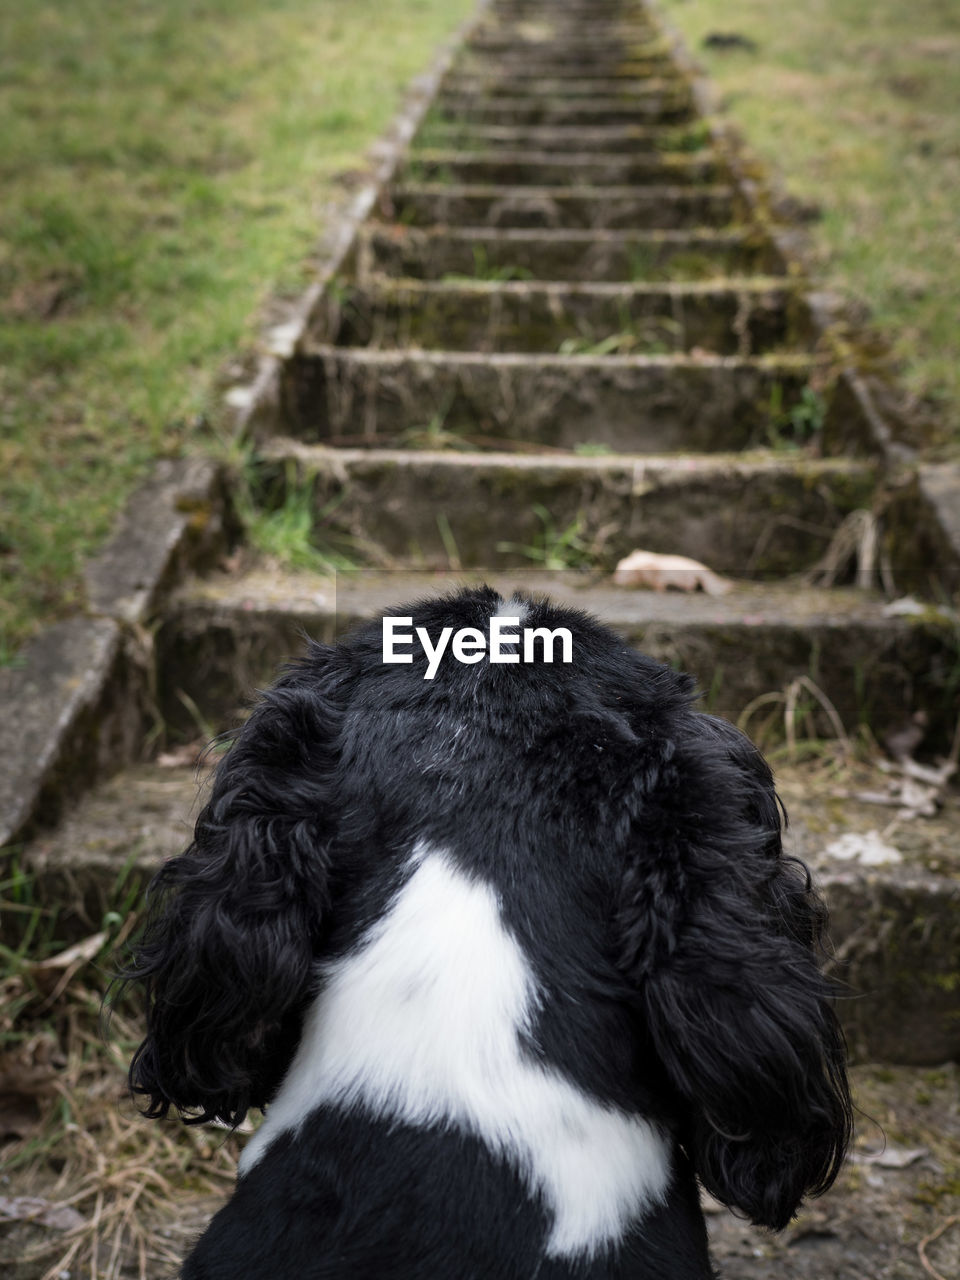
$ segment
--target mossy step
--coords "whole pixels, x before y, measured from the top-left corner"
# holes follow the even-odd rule
[[[490,13],[488,21],[498,21],[548,22],[559,19],[602,18],[606,20],[619,19],[641,22],[649,22],[648,9],[638,0],[499,0]]]
[[[630,62],[662,54],[665,48],[663,37],[651,28],[646,30],[636,28],[633,32],[600,30],[590,37],[586,31],[580,30],[569,35],[559,35],[554,38],[524,38],[520,31],[477,33],[470,39],[466,47],[468,52],[489,55],[503,54],[528,57],[532,63],[539,66],[543,63],[562,63],[583,66],[604,62]]]
[[[483,77],[499,75],[512,80],[536,83],[543,78],[559,82],[578,81],[584,78],[602,77],[610,81],[636,80],[674,73],[676,64],[668,50],[664,49],[657,52],[647,51],[642,56],[626,60],[621,56],[592,56],[586,49],[581,60],[550,60],[531,51],[505,50],[491,54],[465,47],[449,73]]]
[[[416,226],[446,225],[502,227],[646,229],[694,228],[702,225],[724,227],[749,213],[730,185],[714,184],[693,188],[674,185],[565,187],[561,186],[527,187],[433,183],[399,183],[382,196],[379,208],[383,216],[401,224]]]
[[[260,464],[260,497],[268,507],[283,505],[293,484],[311,496],[318,537],[348,543],[375,564],[399,568],[508,567],[526,564],[575,532],[593,564],[608,568],[635,547],[690,556],[724,573],[771,577],[808,568],[821,555],[832,532],[849,511],[871,505],[875,478],[872,464],[837,460],[798,459],[768,453],[655,457],[636,455],[579,456],[374,449],[338,449],[272,438],[265,443]]]
[[[440,281],[394,280],[386,277],[360,285],[344,285],[326,294],[314,314],[310,332],[318,341],[345,346],[571,354],[604,354],[620,351],[652,354],[694,350],[729,355],[752,355],[786,347],[806,347],[813,333],[807,304],[793,286],[780,279],[752,278],[733,280],[636,283],[578,283],[527,281]]]
[[[833,972],[848,984],[851,996],[838,1006],[854,1051],[860,1060],[940,1064],[960,1053],[960,993],[956,964],[960,948],[960,855],[951,831],[959,816],[957,795],[951,795],[944,815],[903,825],[884,842],[901,860],[873,867],[835,855],[838,836],[866,836],[884,822],[885,811],[837,798],[835,793],[861,784],[856,773],[827,780],[810,771],[782,769],[778,781],[792,819],[786,846],[811,862],[832,912],[830,933],[838,960]],[[204,793],[203,780],[193,768],[143,767],[123,772],[83,797],[64,823],[27,846],[20,864],[34,879],[34,901],[59,911],[59,932],[66,937],[87,935],[100,927],[105,914],[158,867],[161,861],[186,847]],[[286,659],[302,651],[302,639],[291,638],[282,655]],[[406,599],[402,589],[389,598],[394,605]]]
[[[409,157],[397,176],[400,180],[441,181],[470,184],[553,185],[624,185],[663,182],[669,184],[712,183],[729,179],[729,171],[725,161],[706,150],[695,154],[654,149],[632,154],[573,153],[538,151],[476,150],[431,148],[418,150]]]
[[[468,95],[445,91],[434,102],[430,118],[453,119],[468,124],[543,125],[589,125],[647,123],[675,124],[689,121],[694,115],[692,99],[688,91],[666,89],[659,93],[626,101],[618,97],[583,100],[560,97],[545,98]]]
[[[569,97],[573,99],[614,97],[627,100],[676,91],[686,91],[687,83],[668,63],[650,63],[644,73],[631,76],[592,76],[588,73],[577,76],[530,76],[529,69],[513,69],[489,62],[483,67],[453,67],[444,82],[446,89],[458,95],[502,95],[506,97]]]
[[[712,276],[783,275],[785,263],[769,237],[755,230],[721,230],[710,228],[641,231],[464,227],[419,228],[381,225],[369,221],[358,230],[355,273],[362,283],[371,275],[440,280],[445,276],[599,282],[704,279]]]
[[[477,97],[516,98],[621,100],[626,103],[639,100],[689,94],[688,84],[681,75],[664,66],[657,75],[627,77],[586,75],[561,77],[536,76],[491,70],[484,74],[457,69],[451,70],[444,82],[444,92],[456,97]]]
[[[280,429],[299,438],[339,445],[420,447],[439,436],[460,448],[575,449],[579,446],[628,452],[732,451],[780,440],[786,445],[795,429],[789,413],[801,398],[813,366],[807,356],[724,357],[716,356],[576,356],[349,350],[305,343],[282,368]]]
[[[634,124],[521,126],[474,123],[470,126],[430,117],[413,140],[413,155],[420,147],[443,146],[467,150],[490,148],[549,150],[561,152],[634,153],[651,147],[669,151],[684,150],[694,153],[709,146],[709,134],[697,124],[687,127]]]

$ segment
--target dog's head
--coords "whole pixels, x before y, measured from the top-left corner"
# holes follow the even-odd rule
[[[850,1131],[842,1039],[813,956],[823,917],[806,875],[780,856],[780,819],[769,770],[751,744],[729,725],[692,709],[692,682],[633,650],[609,630],[576,611],[478,588],[397,608],[334,647],[315,645],[262,697],[221,763],[190,848],[157,873],[147,928],[128,977],[147,990],[147,1035],[131,1066],[131,1083],[153,1117],[173,1107],[233,1123],[271,1098],[289,1062],[328,936],[358,885],[356,850],[399,856],[420,838],[450,845],[470,826],[518,843],[543,820],[586,835],[617,880],[609,943],[623,993],[658,1063],[679,1136],[703,1181],[715,1195],[768,1225],[784,1225],[806,1191],[822,1189],[834,1179]]]

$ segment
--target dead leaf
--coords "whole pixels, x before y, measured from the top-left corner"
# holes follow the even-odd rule
[[[178,768],[195,767],[202,762],[202,757],[206,744],[204,740],[196,740],[157,755],[155,763],[162,768]]]
[[[56,1083],[65,1064],[62,1052],[52,1036],[40,1034],[0,1055],[0,1140],[13,1138],[18,1139],[29,1137],[39,1126],[44,1108],[43,1104],[57,1093]]]
[[[4,1217],[8,1220],[27,1221],[62,1231],[74,1230],[84,1225],[85,1220],[79,1212],[70,1206],[59,1204],[37,1197],[22,1196],[18,1197],[0,1196],[0,1218]]]
[[[903,1169],[929,1155],[929,1150],[925,1148],[904,1148],[889,1144],[880,1152],[854,1153],[850,1158],[852,1162],[861,1164],[870,1165],[891,1169]]]
[[[35,962],[31,967],[31,972],[63,971],[75,966],[78,962],[83,963],[93,959],[103,947],[107,940],[108,935],[105,931],[101,931],[42,961]]]
[[[902,854],[895,848],[886,842],[875,829],[865,833],[847,832],[832,841],[824,850],[825,856],[836,859],[855,861],[864,865],[884,865],[903,862]]]
[[[643,550],[635,550],[617,564],[613,577],[614,584],[626,587],[650,589],[660,593],[668,589],[688,591],[701,590],[710,595],[723,595],[731,589],[732,583],[697,561],[679,555],[665,555]]]

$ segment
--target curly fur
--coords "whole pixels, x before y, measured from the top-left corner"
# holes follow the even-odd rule
[[[240,1122],[250,1108],[267,1108],[267,1121],[243,1165],[237,1190],[184,1264],[184,1280],[252,1277],[597,1280],[707,1280],[712,1274],[695,1181],[755,1223],[782,1229],[806,1195],[824,1192],[835,1178],[851,1133],[843,1039],[816,959],[825,913],[804,866],[781,854],[781,815],[769,769],[752,744],[728,723],[695,710],[692,681],[634,651],[585,614],[529,600],[525,625],[570,628],[575,642],[571,665],[443,663],[428,682],[422,653],[409,666],[383,665],[379,621],[331,649],[316,644],[265,693],[222,762],[190,848],[157,874],[146,931],[126,978],[144,989],[148,1029],[129,1076],[148,1116]],[[488,587],[392,609],[436,637],[444,626],[482,628],[504,602]],[[463,905],[463,929],[430,929],[430,902],[439,913]],[[341,1037],[348,1060],[355,1032],[358,1058],[336,1067],[328,1037]],[[443,874],[417,878],[428,851]]]

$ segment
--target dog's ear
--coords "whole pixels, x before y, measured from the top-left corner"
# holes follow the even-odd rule
[[[343,720],[346,677],[341,652],[312,644],[308,657],[290,667],[260,701],[218,767],[211,796],[198,818],[191,847],[162,866],[150,888],[148,920],[123,983],[141,985],[146,998],[146,1035],[130,1067],[130,1088],[145,1101],[145,1115],[162,1118],[170,1108],[198,1112],[197,1121],[215,1118],[238,1125],[250,1106],[263,1106],[277,1086],[295,1045],[300,1012],[310,991],[312,962],[327,908],[329,850],[337,829],[337,741]]]
[[[851,1134],[851,1108],[845,1070],[845,1047],[827,983],[818,970],[816,954],[824,922],[824,910],[803,864],[782,856],[780,810],[767,764],[748,739],[724,721],[688,712],[669,759],[633,791],[631,843],[619,912],[621,956],[653,1046],[675,1094],[682,1139],[704,1186],[721,1202],[745,1212],[754,1223],[780,1229],[788,1223],[805,1195],[825,1191],[836,1178]]]

